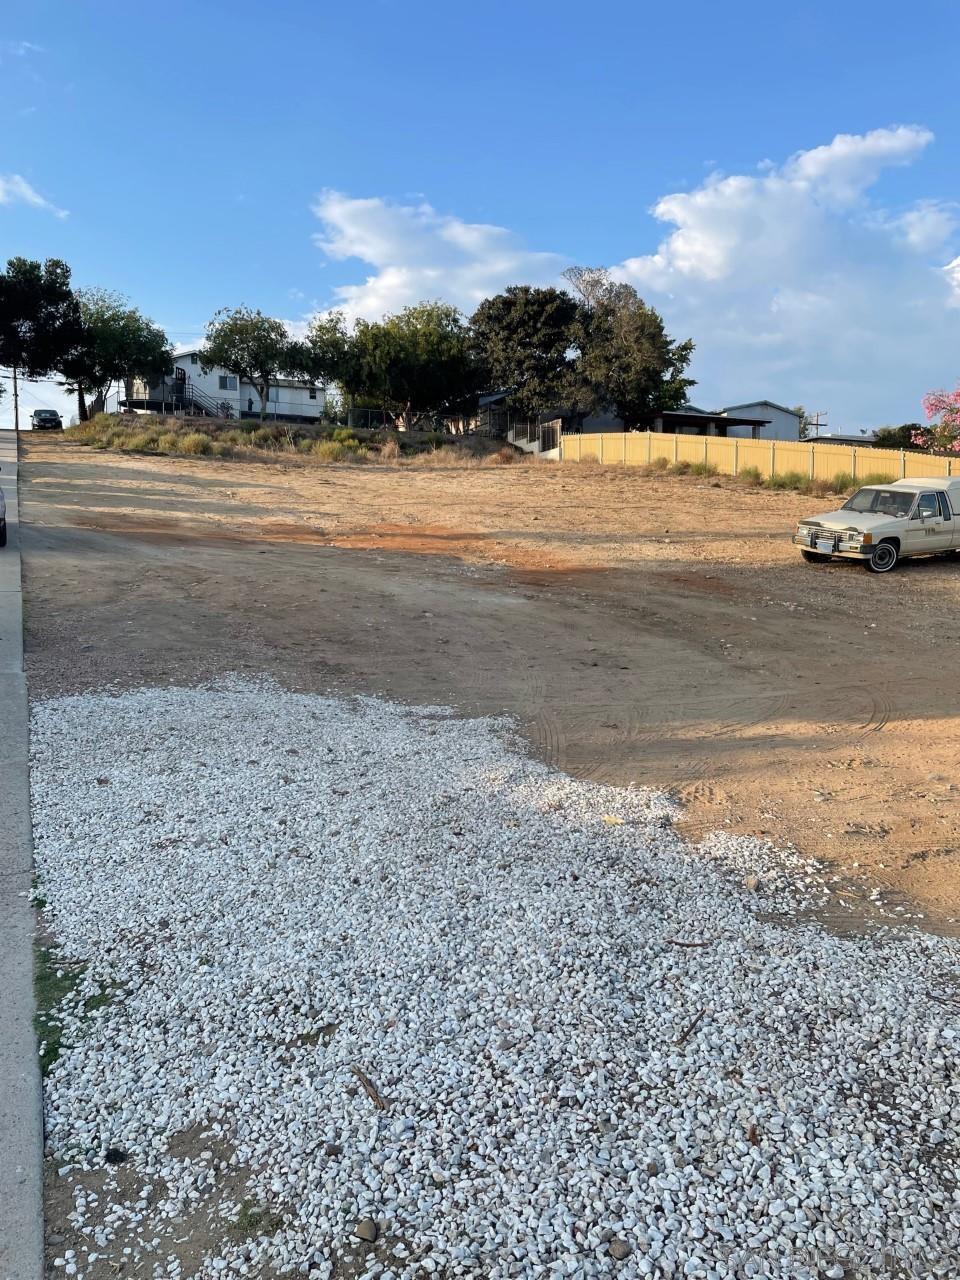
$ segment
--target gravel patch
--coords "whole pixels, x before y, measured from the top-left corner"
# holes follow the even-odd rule
[[[458,720],[444,710],[293,694],[272,685],[225,681],[211,687],[55,698],[33,709],[33,823],[46,926],[76,984],[61,1008],[63,1047],[46,1080],[46,1152],[74,1200],[54,1272],[86,1277],[360,1276],[399,1280],[427,1277],[768,1276],[784,1278],[954,1276],[960,1267],[958,1024],[958,944],[903,929],[850,940],[768,917],[802,910],[826,890],[810,864],[777,865],[769,846],[721,834],[693,849],[672,829],[672,805],[662,793],[578,783],[526,757],[506,722]]]

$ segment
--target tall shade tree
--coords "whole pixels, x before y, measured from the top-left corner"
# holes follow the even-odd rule
[[[422,302],[376,323],[359,319],[341,347],[339,333],[344,331],[335,320],[313,335],[319,351],[328,353],[330,370],[337,369],[336,377],[347,394],[368,397],[391,412],[403,428],[410,429],[427,417],[463,409],[478,393],[482,380],[466,322],[455,306],[440,302]]]
[[[0,365],[14,368],[29,377],[43,377],[61,369],[64,362],[75,354],[82,342],[82,322],[78,300],[72,289],[70,268],[61,260],[49,259],[42,263],[16,256],[8,261],[5,271],[0,272]]]
[[[584,269],[584,276],[571,281],[582,298],[574,338],[579,354],[577,362],[578,381],[594,409],[613,409],[627,427],[636,426],[644,416],[656,411],[676,409],[683,405],[694,380],[685,376],[694,348],[692,340],[676,341],[667,334],[662,316],[640,298],[633,286],[611,280],[603,268]]]
[[[270,386],[280,376],[303,376],[304,351],[302,344],[293,342],[283,322],[248,307],[219,310],[207,326],[205,344],[200,353],[200,364],[205,373],[219,366],[236,375],[239,381],[254,385],[260,401],[260,419],[263,423],[266,413]]]
[[[576,368],[572,349],[581,307],[569,294],[557,289],[521,285],[508,287],[503,293],[484,300],[473,314],[471,324],[478,353],[487,371],[487,383],[490,390],[511,389],[513,403],[520,413],[531,417],[569,402],[574,394]]]
[[[137,376],[153,382],[172,368],[172,351],[165,333],[120,295],[105,290],[89,289],[78,292],[82,331],[82,342],[79,348],[59,366],[67,384],[78,395],[78,414],[81,421],[87,420],[87,397],[92,397],[95,410],[102,408],[113,384]]]

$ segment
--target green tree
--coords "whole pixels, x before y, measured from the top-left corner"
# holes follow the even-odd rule
[[[19,257],[9,259],[5,272],[0,273],[0,366],[8,366],[29,377],[43,377],[61,369],[63,365],[77,351],[82,339],[82,324],[79,304],[71,286],[70,268],[60,259],[48,259],[44,263]]]
[[[479,359],[483,366],[486,384],[490,390],[510,389],[512,403],[520,413],[531,418],[569,402],[574,394],[576,369],[574,348],[576,327],[582,308],[568,293],[557,289],[521,285],[508,287],[504,292],[482,301],[470,320]]]
[[[232,309],[227,308],[219,310],[207,326],[205,344],[200,353],[200,364],[205,373],[217,367],[224,369],[256,387],[260,402],[260,421],[264,422],[270,385],[280,376],[304,377],[305,344],[294,343],[282,321],[263,315],[261,311],[242,306]]]
[[[897,427],[889,426],[878,428],[875,433],[873,443],[876,447],[894,449],[911,449],[917,447],[915,437],[916,433],[924,431],[922,424],[918,423],[907,423]]]
[[[569,271],[566,276],[581,297],[578,320],[574,330],[574,342],[579,352],[576,369],[579,396],[595,409],[614,409],[627,428],[637,425],[645,415],[655,411],[676,409],[685,404],[689,388],[696,383],[685,374],[694,350],[693,340],[676,341],[668,335],[661,315],[643,301],[631,285],[611,280],[604,268],[581,268]]]
[[[312,331],[318,348],[330,358],[327,367],[348,396],[368,397],[394,415],[402,427],[410,429],[429,416],[460,409],[475,398],[481,384],[481,372],[465,320],[454,306],[440,302],[422,302],[377,322],[358,320],[350,335],[342,328],[342,345],[340,322],[332,319],[318,332]]]
[[[809,438],[811,426],[815,425],[815,421],[814,416],[807,411],[803,405],[793,406],[793,412],[799,415],[800,420],[799,429],[799,439],[804,440]]]
[[[82,325],[82,343],[59,366],[67,385],[78,397],[78,412],[81,422],[87,419],[87,397],[93,397],[95,409],[102,407],[113,384],[127,378],[141,377],[151,382],[169,371],[172,365],[171,347],[164,332],[119,294],[100,289],[80,290],[77,294]]]

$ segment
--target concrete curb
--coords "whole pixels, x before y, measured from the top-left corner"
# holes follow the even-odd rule
[[[7,504],[8,545],[0,551],[0,975],[0,1242],[0,1280],[41,1280],[43,1270],[42,1163],[42,1094],[34,1024],[33,945],[34,917],[30,902],[32,875],[32,839],[29,803],[29,727],[27,689],[23,670],[20,536],[16,442],[12,433],[2,432],[0,438],[0,478]]]

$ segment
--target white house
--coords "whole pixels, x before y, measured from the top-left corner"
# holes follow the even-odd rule
[[[201,363],[201,347],[193,346],[174,349],[172,376],[168,375],[157,384],[148,387],[142,379],[132,379],[127,383],[125,404],[131,407],[161,411],[222,415],[224,406],[230,407],[228,416],[239,418],[259,418],[261,411],[260,395],[253,385],[218,367],[205,371]],[[269,386],[265,414],[268,419],[311,423],[323,417],[326,391],[318,384],[309,384],[288,378],[278,378]]]

